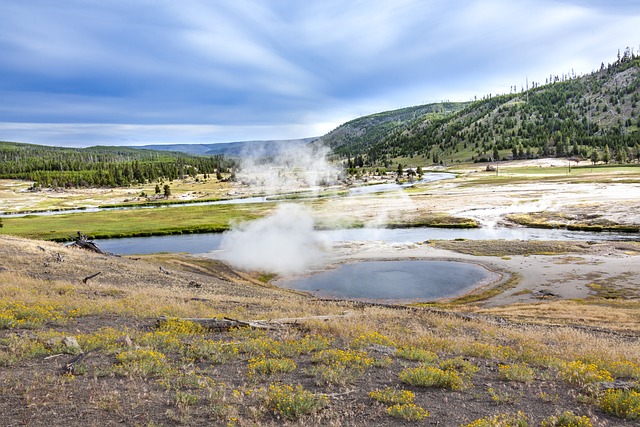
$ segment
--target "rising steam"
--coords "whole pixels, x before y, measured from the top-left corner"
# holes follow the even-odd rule
[[[239,224],[224,235],[221,244],[222,253],[220,258],[239,268],[250,270],[265,271],[284,275],[301,273],[308,269],[322,264],[328,246],[314,231],[314,221],[311,210],[301,205],[281,204],[272,215],[247,223]],[[334,184],[340,178],[341,171],[326,160],[328,149],[319,145],[299,144],[282,144],[263,151],[244,156],[238,178],[244,186],[250,186],[253,192],[259,191],[268,194],[273,194],[303,190],[319,191],[319,187]]]
[[[277,207],[275,214],[250,222],[242,223],[224,235],[221,244],[222,254],[221,259],[235,266],[243,269],[270,272],[282,275],[299,274],[312,267],[322,264],[327,246],[314,231],[314,222],[309,209],[301,205],[283,204]]]
[[[238,173],[238,180],[243,184],[268,194],[287,192],[305,189],[310,189],[316,191],[322,186],[336,184],[343,171],[327,161],[328,148],[321,145],[294,143],[290,142],[255,150],[243,154],[240,171]]]

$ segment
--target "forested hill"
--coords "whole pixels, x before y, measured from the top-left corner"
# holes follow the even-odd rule
[[[375,143],[386,139],[393,135],[401,132],[413,123],[420,122],[428,122],[463,109],[471,103],[458,103],[442,102],[410,107],[369,115],[352,120],[342,125],[320,138],[317,142],[327,145],[338,155],[347,156],[351,154],[359,154],[364,155]]]
[[[343,157],[362,156],[365,164],[389,163],[393,158],[423,156],[429,162],[450,164],[459,161],[481,161],[499,158],[531,158],[541,156],[578,156],[606,162],[612,160],[623,162],[639,159],[640,125],[640,58],[627,49],[615,63],[601,66],[595,73],[579,77],[573,75],[549,76],[544,84],[532,82],[528,90],[501,96],[488,96],[481,100],[466,104],[447,104],[450,112],[418,114],[413,119],[410,115],[395,121],[377,119],[381,117],[395,117],[396,112],[383,113],[358,119],[341,126],[322,138],[333,147],[336,154]]]
[[[34,181],[36,186],[49,187],[100,187],[123,186],[163,179],[172,180],[184,175],[211,174],[234,166],[232,161],[221,156],[194,156],[176,152],[164,152],[123,147],[64,148],[9,142],[0,142],[0,178],[26,179]]]

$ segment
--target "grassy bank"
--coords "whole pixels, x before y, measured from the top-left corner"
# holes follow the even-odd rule
[[[544,211],[542,212],[521,213],[506,215],[506,219],[519,225],[535,228],[551,229],[556,228],[564,228],[575,231],[608,232],[613,232],[636,233],[640,232],[640,225],[630,224],[621,224],[603,218],[599,215],[595,214],[574,214],[566,212],[563,213]]]
[[[442,213],[433,213],[431,214],[422,214],[416,218],[412,219],[408,219],[404,221],[394,222],[387,224],[387,228],[407,228],[422,227],[466,229],[479,227],[479,223],[473,219],[454,216]]]
[[[234,223],[255,219],[266,215],[274,209],[276,202],[267,203],[211,205],[207,206],[193,206],[177,204],[146,209],[119,210],[95,212],[85,212],[47,216],[31,215],[15,218],[4,218],[0,234],[7,234],[17,236],[57,241],[65,241],[80,231],[92,238],[109,238],[138,237],[155,235],[190,234],[227,231]],[[422,215],[416,218],[409,217],[386,224],[387,228],[427,227],[452,228],[474,228],[479,226],[476,221],[440,213]],[[318,218],[317,229],[354,228],[362,228],[365,224],[356,217],[351,218],[339,216],[333,216],[329,219]]]
[[[260,204],[240,204],[197,206],[163,207],[144,209],[63,214],[50,216],[28,216],[16,218],[4,218],[0,233],[39,239],[60,241],[67,240],[79,231],[93,238],[105,238],[194,233],[217,232],[229,229],[234,222],[249,220],[266,215],[275,206],[269,202]]]

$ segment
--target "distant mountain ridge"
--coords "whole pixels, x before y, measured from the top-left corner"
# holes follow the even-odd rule
[[[305,145],[314,142],[319,137],[310,137],[306,138],[285,140],[265,140],[243,141],[224,143],[196,144],[178,144],[156,145],[148,145],[133,147],[134,148],[162,151],[175,151],[195,155],[222,155],[236,157],[240,157],[247,153],[255,154],[257,152],[266,156],[273,154],[283,146]]]

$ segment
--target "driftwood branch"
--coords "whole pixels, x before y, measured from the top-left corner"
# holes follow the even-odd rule
[[[88,281],[89,280],[96,277],[97,276],[101,274],[101,272],[98,272],[91,275],[84,278],[83,278],[82,282],[86,284]]]
[[[217,331],[221,331],[239,327],[250,327],[256,329],[275,329],[277,326],[262,322],[252,321],[243,321],[235,319],[226,318],[222,319],[210,318],[181,318],[181,320],[191,321],[199,324],[206,329]],[[169,318],[162,317],[155,323],[157,327]]]

